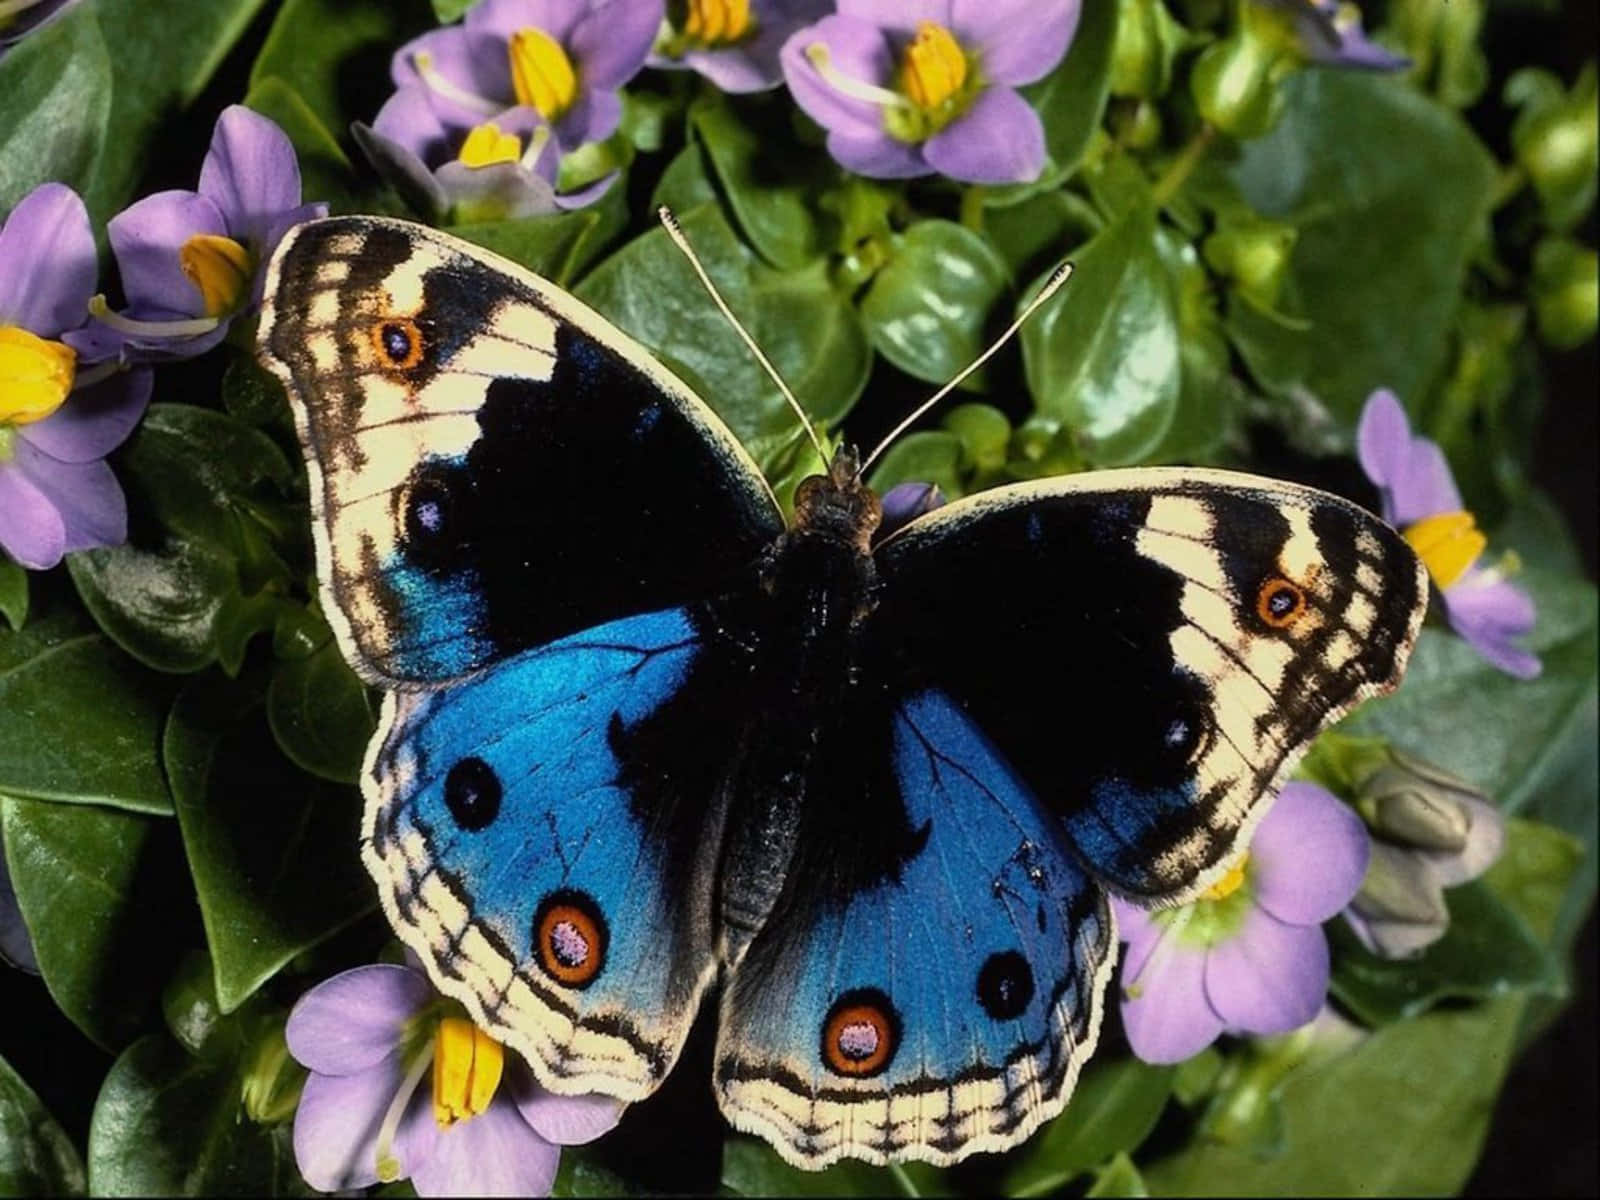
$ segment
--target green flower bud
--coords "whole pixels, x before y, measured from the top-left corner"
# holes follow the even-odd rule
[[[1532,297],[1538,332],[1547,344],[1562,349],[1573,349],[1594,335],[1600,315],[1600,273],[1595,251],[1565,237],[1547,237],[1536,246],[1533,260]]]
[[[1163,126],[1159,110],[1150,100],[1119,100],[1111,106],[1108,114],[1110,125],[1117,142],[1130,149],[1137,150],[1149,149],[1159,144],[1162,136]]]
[[[1283,104],[1278,80],[1287,69],[1292,69],[1293,61],[1285,57],[1282,46],[1255,37],[1248,29],[1243,29],[1208,47],[1196,60],[1190,79],[1191,91],[1199,112],[1207,122],[1236,138],[1253,138],[1268,132],[1276,122]]]
[[[1595,201],[1597,168],[1600,164],[1600,115],[1597,111],[1597,69],[1593,60],[1582,71],[1570,91],[1563,92],[1558,77],[1540,68],[1526,68],[1513,74],[1505,86],[1505,101],[1521,110],[1513,126],[1511,138],[1517,162],[1526,173],[1538,195],[1549,225],[1557,231],[1568,231],[1581,220]]]
[[[246,1050],[241,1096],[242,1105],[247,1116],[261,1124],[277,1124],[287,1120],[295,1113],[308,1073],[291,1055],[285,1038],[286,1014],[281,1014],[264,1024],[259,1031],[253,1045]]]
[[[1250,216],[1236,222],[1225,222],[1202,244],[1202,253],[1207,263],[1219,274],[1232,279],[1240,293],[1263,308],[1270,309],[1276,305],[1298,232],[1291,226]]]
[[[1394,0],[1388,11],[1388,28],[1395,34],[1412,62],[1411,77],[1430,87],[1442,102],[1456,108],[1466,108],[1480,97],[1489,79],[1488,61],[1480,46],[1480,35],[1486,8],[1485,0]]]
[[[1170,14],[1162,0],[1118,0],[1119,9],[1110,76],[1110,90],[1113,95],[1151,99],[1164,96],[1171,84],[1175,58],[1188,41],[1188,33]]]

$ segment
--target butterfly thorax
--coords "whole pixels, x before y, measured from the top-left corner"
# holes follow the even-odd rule
[[[832,538],[853,547],[865,557],[882,518],[882,508],[878,496],[859,478],[859,456],[853,447],[842,447],[830,464],[827,474],[811,476],[801,482],[795,493],[795,533],[811,533]]]

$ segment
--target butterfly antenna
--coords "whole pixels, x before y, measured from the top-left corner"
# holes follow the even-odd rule
[[[910,426],[975,372],[1012,338],[1025,322],[1067,282],[1075,269],[1071,261],[1063,261],[1051,273],[1037,294],[1011,324],[984,352],[897,425],[863,461],[857,472],[857,479],[861,478],[874,461]]]
[[[778,388],[798,417],[807,435],[824,463],[829,462],[829,456],[810,419],[777,370],[725,302],[692,249],[676,217],[668,207],[664,205],[658,208],[658,216],[668,235],[688,260],[705,288],[721,312]]]

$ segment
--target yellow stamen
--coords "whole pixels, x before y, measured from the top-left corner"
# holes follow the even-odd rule
[[[504,1063],[502,1046],[470,1021],[449,1017],[441,1020],[435,1047],[433,1094],[435,1120],[441,1129],[486,1111],[501,1080]]]
[[[42,338],[17,326],[0,326],[0,426],[29,424],[47,418],[61,406],[73,386],[76,357],[75,350],[63,343]]]
[[[967,79],[968,63],[960,45],[948,29],[932,21],[921,21],[915,36],[906,48],[902,65],[902,87],[906,95],[924,111],[930,111],[940,106],[961,90]]]
[[[1454,511],[1426,517],[1405,529],[1402,534],[1422,560],[1440,590],[1449,588],[1475,563],[1486,547],[1487,539],[1476,527],[1473,515],[1464,511]]]
[[[492,121],[473,127],[464,141],[458,155],[459,162],[469,167],[478,168],[498,163],[518,161],[521,153],[521,143],[517,135],[504,132]]]
[[[224,316],[237,310],[246,300],[254,272],[254,260],[249,251],[237,241],[220,235],[197,234],[190,237],[179,250],[179,261],[182,272],[202,295],[205,314],[210,317]]]
[[[1249,855],[1247,851],[1239,856],[1220,879],[1200,895],[1200,899],[1215,902],[1223,900],[1235,893],[1244,884]]]
[[[529,27],[515,32],[509,40],[510,66],[514,90],[519,104],[533,107],[547,120],[555,120],[565,113],[575,100],[578,88],[575,69],[560,43],[540,29]]]
[[[682,32],[690,39],[704,46],[725,45],[744,38],[751,32],[752,26],[749,0],[687,0],[687,10]]]

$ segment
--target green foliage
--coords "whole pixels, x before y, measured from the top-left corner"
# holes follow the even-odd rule
[[[81,6],[18,45],[0,60],[0,212],[9,212],[30,190],[47,181],[58,179],[83,191],[91,185],[104,145],[111,104],[111,58],[92,7]]]
[[[11,1196],[67,1196],[84,1194],[86,1183],[85,1168],[75,1147],[29,1087],[6,1061],[0,1058],[0,1194]]]

